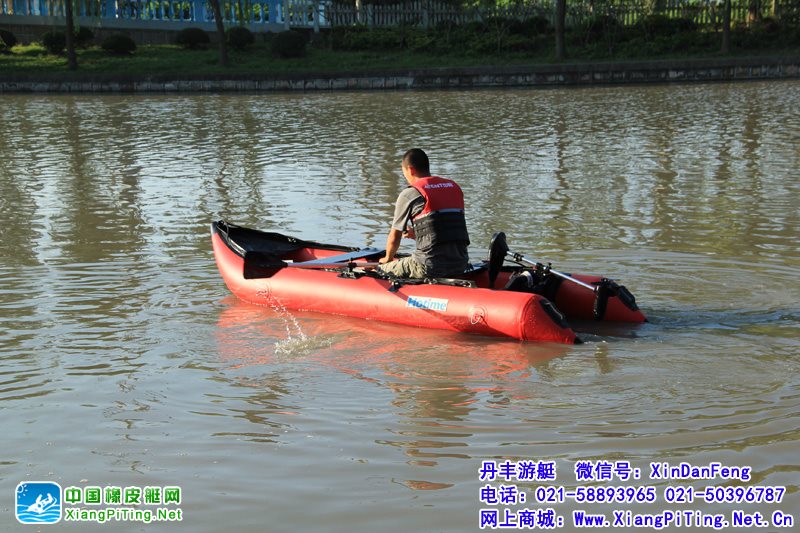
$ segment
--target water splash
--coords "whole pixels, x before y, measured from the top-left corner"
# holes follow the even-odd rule
[[[308,355],[318,350],[330,347],[333,343],[333,338],[326,336],[308,336],[303,331],[301,325],[296,316],[285,307],[278,299],[273,297],[269,304],[276,314],[284,323],[287,337],[275,343],[275,355],[287,357],[292,356]]]
[[[277,342],[275,346],[275,353],[278,356],[293,357],[310,354],[322,349],[330,348],[333,343],[333,339],[326,337],[311,337],[304,336],[300,337],[291,337]]]
[[[274,310],[276,314],[284,323],[288,340],[289,340],[296,336],[301,340],[306,340],[307,338],[301,327],[299,322],[294,314],[292,314],[277,298],[273,297],[269,300],[270,307]]]

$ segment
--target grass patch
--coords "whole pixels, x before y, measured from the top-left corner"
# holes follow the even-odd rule
[[[310,48],[306,57],[283,59],[273,56],[269,45],[260,43],[245,50],[229,50],[231,68],[223,68],[218,65],[218,50],[214,47],[204,50],[189,50],[173,45],[142,45],[130,56],[122,57],[109,55],[97,46],[78,51],[79,72],[90,74],[138,76],[173,74],[194,76],[228,74],[290,74],[295,73],[397,70],[421,68],[484,66],[491,65],[505,66],[530,63],[530,57],[519,54],[507,54],[503,56],[463,56],[448,54],[430,54],[407,51],[363,52]],[[12,54],[0,56],[0,73],[33,75],[46,74],[64,75],[69,73],[66,57],[49,55],[39,44],[15,47]]]

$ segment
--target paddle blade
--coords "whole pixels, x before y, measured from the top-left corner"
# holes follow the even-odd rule
[[[271,277],[280,270],[288,265],[276,255],[268,253],[253,251],[247,251],[244,256],[243,275],[244,279],[254,279]]]

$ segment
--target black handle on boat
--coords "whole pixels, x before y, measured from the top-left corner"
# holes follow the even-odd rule
[[[563,273],[553,270],[550,264],[546,265],[529,259],[522,255],[509,249],[503,232],[498,232],[493,235],[490,246],[489,269],[489,287],[493,288],[501,267],[506,257],[518,263],[530,265],[545,274],[551,274],[574,283],[591,291],[595,294],[594,311],[595,320],[602,320],[605,313],[609,297],[616,296],[625,306],[634,311],[638,310],[634,297],[626,288],[607,278],[603,278],[596,284],[589,284]]]
[[[525,263],[547,273],[551,273],[557,276],[570,281],[588,289],[593,292],[597,292],[597,286],[590,285],[574,278],[566,274],[553,270],[549,264],[545,266],[541,262],[536,262],[516,252],[511,251],[508,247],[504,232],[498,232],[493,235],[490,246],[489,269],[489,276],[490,288],[493,288],[503,262],[507,255],[514,261],[520,263]]]
[[[550,264],[547,265],[531,260],[520,254],[509,250],[507,254],[513,261],[527,264],[536,268],[546,274],[549,273],[574,283],[594,292],[598,292],[598,285],[591,285],[577,279],[568,275],[552,269]]]

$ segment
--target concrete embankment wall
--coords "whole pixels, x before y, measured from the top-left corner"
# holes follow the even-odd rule
[[[546,65],[528,67],[504,67],[430,69],[398,72],[313,74],[278,76],[266,75],[220,75],[203,77],[183,76],[169,77],[163,76],[139,77],[79,75],[48,78],[37,76],[0,76],[0,92],[46,92],[79,93],[128,92],[238,92],[283,91],[380,90],[504,87],[536,87],[689,82],[783,79],[800,79],[800,57],[775,57],[670,61]]]

